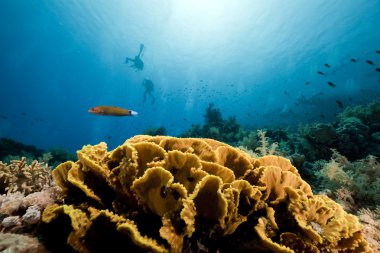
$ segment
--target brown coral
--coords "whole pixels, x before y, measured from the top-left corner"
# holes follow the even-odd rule
[[[21,192],[27,194],[39,191],[51,185],[52,180],[49,171],[50,169],[47,164],[38,162],[36,159],[31,164],[27,164],[26,157],[22,157],[22,160],[14,160],[8,165],[0,162],[0,194],[8,193]]]
[[[93,146],[86,146],[77,153],[79,161],[63,163],[54,170],[53,175],[57,185],[61,187],[66,196],[65,205],[54,205],[46,209],[43,215],[44,222],[53,227],[63,221],[71,232],[67,237],[68,245],[80,252],[99,252],[112,251],[116,247],[132,247],[134,251],[173,252],[191,251],[201,248],[205,250],[222,252],[239,251],[241,238],[252,238],[254,242],[247,249],[252,251],[269,250],[277,252],[312,252],[340,250],[344,251],[367,252],[371,251],[363,237],[360,225],[355,217],[346,213],[340,206],[325,196],[313,195],[310,186],[302,180],[297,170],[287,159],[276,156],[267,156],[257,159],[250,157],[247,153],[212,139],[180,138],[161,136],[135,136],[108,153],[104,143]],[[225,237],[230,240],[220,240]]]
[[[44,246],[40,244],[36,238],[32,238],[28,236],[16,234],[8,233],[0,233],[0,252],[24,253],[48,253]]]

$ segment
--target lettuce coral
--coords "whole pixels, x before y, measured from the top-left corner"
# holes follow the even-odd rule
[[[281,252],[373,252],[363,236],[362,227],[355,216],[348,214],[336,203],[327,197],[313,194],[311,188],[300,176],[296,168],[285,158],[271,155],[255,159],[245,152],[213,139],[181,138],[142,135],[133,137],[112,151],[108,151],[105,142],[92,146],[88,145],[78,152],[78,161],[61,163],[53,172],[53,178],[65,196],[65,204],[48,206],[43,213],[42,219],[50,232],[57,226],[63,232],[54,236],[64,239],[60,243],[66,243],[79,252],[110,252],[122,248],[138,252],[195,252],[200,249],[210,252],[268,251]]]

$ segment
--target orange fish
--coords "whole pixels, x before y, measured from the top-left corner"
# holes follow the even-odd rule
[[[132,110],[124,109],[119,107],[113,106],[97,106],[88,110],[89,113],[91,113],[99,115],[121,116],[137,116],[138,114],[138,113]]]

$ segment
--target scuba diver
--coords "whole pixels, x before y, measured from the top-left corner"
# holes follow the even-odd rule
[[[145,78],[142,83],[142,84],[144,87],[145,88],[144,95],[143,103],[145,104],[146,98],[148,94],[152,99],[151,105],[152,104],[154,104],[155,100],[155,98],[152,93],[154,89],[154,85],[153,83],[150,79],[146,78]]]
[[[139,53],[138,55],[134,57],[134,59],[127,57],[126,56],[125,64],[129,64],[128,63],[130,60],[133,64],[129,66],[136,69],[136,72],[139,71],[143,70],[144,66],[144,64],[140,57],[142,52],[144,48],[144,44],[140,44],[140,48]]]

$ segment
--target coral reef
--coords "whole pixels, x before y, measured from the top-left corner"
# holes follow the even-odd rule
[[[357,206],[375,207],[380,205],[380,165],[375,156],[370,155],[365,158],[350,163],[347,158],[340,154],[334,149],[332,159],[328,162],[321,161],[318,166],[322,165],[322,169],[316,169],[316,174],[321,179],[320,186],[325,189],[329,189],[334,193],[337,198],[343,202],[349,210],[356,211]]]
[[[309,126],[303,126],[300,130],[295,145],[298,152],[305,155],[307,160],[311,162],[321,159],[327,160],[331,156],[330,149],[336,149],[350,160],[362,159],[371,154],[376,156],[380,156],[380,101],[377,100],[365,106],[347,107],[344,111],[337,115],[338,121],[332,124],[317,124]]]
[[[59,201],[59,189],[54,186],[49,167],[45,163],[41,163],[35,160],[31,164],[27,164],[25,156],[20,160],[15,160],[9,165],[0,162],[0,230],[3,232],[18,232],[20,231],[33,233],[36,229],[36,227],[41,220],[41,214],[45,207]]]
[[[210,138],[225,142],[233,145],[238,143],[246,134],[237,122],[234,116],[229,117],[227,120],[223,119],[222,115],[219,109],[215,107],[214,103],[210,103],[206,109],[206,112],[204,116],[205,122],[204,126],[198,125],[193,125],[191,129],[182,134],[181,137],[197,137]]]
[[[156,128],[154,127],[149,128],[142,132],[144,133],[141,134],[154,136],[161,135],[166,135],[166,131],[167,132],[165,127],[163,126],[159,127]]]
[[[0,194],[8,193],[21,192],[28,194],[34,192],[39,191],[47,187],[51,186],[51,177],[49,171],[50,169],[47,164],[38,162],[39,161],[35,160],[30,164],[28,164],[25,156],[20,160],[14,160],[8,165],[0,162]]]
[[[273,144],[269,144],[269,139],[266,135],[266,131],[264,130],[259,129],[258,131],[257,129],[258,142],[254,142],[255,138],[251,135],[252,133],[249,134],[247,138],[246,136],[241,143],[243,146],[253,148],[251,149],[258,152],[252,153],[253,157],[258,157],[268,155],[272,155],[276,153],[276,149],[278,148],[278,143],[276,142],[271,143]],[[254,143],[257,145],[252,145]]]
[[[335,129],[332,124],[325,124],[319,123],[314,125],[307,125],[300,127],[297,138],[298,142],[297,149],[300,153],[305,155],[308,161],[312,162],[321,159],[328,159],[331,155],[330,148],[335,147],[338,137]]]
[[[326,163],[335,153],[331,150],[336,150],[343,155],[350,161],[361,160],[371,156],[380,156],[380,101],[377,100],[365,106],[347,107],[342,113],[338,114],[336,123],[320,123],[300,126],[297,132],[291,132],[279,129],[268,129],[263,132],[266,143],[278,143],[278,147],[276,147],[275,154],[284,156],[291,160],[294,165],[298,168],[302,177],[320,191],[327,187],[333,187],[334,192],[343,187],[342,183],[348,180],[340,181],[339,176],[335,174],[335,180],[341,184],[331,184],[320,176],[330,170],[330,176],[333,171],[326,168]],[[263,155],[262,150],[269,152],[269,147],[263,148],[262,142],[263,138],[258,136],[255,132],[251,132],[238,143],[245,150],[256,156]],[[365,166],[358,169],[362,175],[358,177],[361,181],[360,185],[364,185],[366,181],[370,185],[371,189],[365,190],[372,192],[378,183],[373,183],[374,177],[370,180],[365,178],[365,173],[373,174],[373,170],[369,166]],[[331,163],[331,169],[340,167],[337,164]],[[320,185],[320,178],[326,183]],[[350,189],[351,192],[357,192],[357,189]],[[366,188],[363,186],[358,186],[356,188]],[[342,193],[345,191],[341,190],[338,192]],[[365,199],[366,195],[361,195]],[[323,169],[323,172],[317,172]]]
[[[39,149],[32,145],[26,145],[8,138],[0,138],[0,159],[1,161],[5,161],[4,157],[10,155],[14,156],[19,155],[27,157],[37,157],[42,155],[43,151],[43,150]]]
[[[363,231],[366,239],[369,243],[375,252],[380,252],[380,207],[379,205],[376,209],[372,210],[371,210],[367,208],[363,208],[358,211],[358,216],[361,223],[365,225]]]
[[[344,111],[338,115],[338,118],[342,120],[343,119],[353,117],[357,118],[371,129],[373,129],[380,130],[379,121],[380,123],[380,102],[379,100],[375,100],[367,105],[361,105],[353,107],[346,107]]]
[[[140,135],[132,138],[112,151],[108,151],[105,143],[84,146],[82,150],[77,151],[78,161],[61,163],[53,172],[53,178],[64,194],[65,204],[52,204],[43,211],[42,219],[45,224],[44,234],[47,248],[52,250],[69,245],[73,249],[80,252],[113,252],[121,248],[136,252],[197,252],[201,251],[214,252],[329,252],[372,252],[362,232],[362,227],[355,216],[346,213],[341,206],[326,196],[313,194],[310,186],[303,180],[295,167],[286,158],[271,155],[255,158],[240,150],[223,143],[211,139],[181,138]],[[47,236],[55,230],[53,241],[49,241]],[[217,117],[216,111],[211,111]]]
[[[49,205],[59,202],[59,191],[57,187],[50,187],[50,188],[37,192],[32,193],[26,196],[20,192],[12,193],[5,195],[0,195],[0,230],[5,231],[15,232],[20,231],[28,232],[32,232],[36,229],[32,225],[38,224],[41,219],[41,214],[44,209]]]
[[[365,151],[368,144],[367,140],[370,139],[370,131],[369,127],[364,124],[361,120],[355,117],[351,117],[347,118],[343,118],[341,121],[340,120],[336,129],[336,133],[338,137],[337,150],[343,154],[349,155],[351,159],[361,158],[364,149]]]
[[[61,163],[69,160],[73,160],[77,158],[76,157],[74,154],[68,152],[66,149],[57,147],[52,147],[54,148],[50,148],[41,156],[39,157],[44,158],[44,154],[48,154],[51,156],[49,160],[44,162],[48,162],[51,167],[54,168]],[[41,162],[41,161],[45,161],[43,159],[39,159],[37,156],[37,160]]]
[[[20,160],[14,160],[8,165],[0,162],[0,194],[16,192],[22,192],[26,194],[38,191],[50,186],[52,184],[51,177],[49,171],[50,169],[47,164],[38,162],[37,160],[33,161],[31,164],[27,164],[25,156]]]
[[[4,163],[9,163],[13,160],[21,160],[22,157],[26,157],[26,162],[30,163],[35,160],[40,162],[49,163],[50,166],[53,167],[65,161],[75,159],[75,155],[68,152],[63,148],[51,148],[46,151],[39,149],[32,145],[26,145],[8,138],[0,138],[0,160]]]

